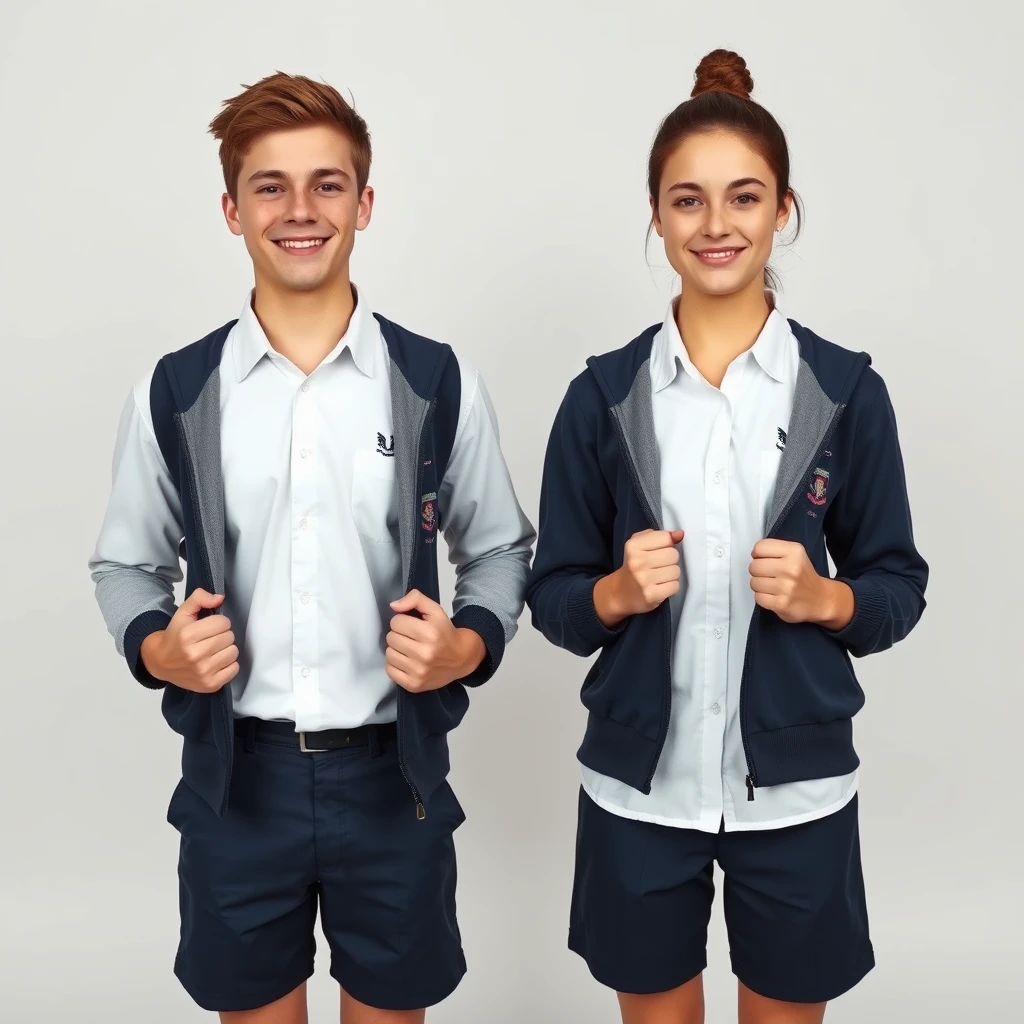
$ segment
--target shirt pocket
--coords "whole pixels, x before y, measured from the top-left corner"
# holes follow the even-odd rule
[[[774,499],[779,467],[781,461],[782,453],[778,448],[773,448],[761,450],[759,461],[758,494],[758,519],[762,535],[766,532],[768,516]]]
[[[389,543],[396,539],[398,524],[397,491],[395,464],[394,460],[374,452],[360,450],[355,453],[353,463],[351,505],[353,521],[357,531],[361,537],[374,543]]]

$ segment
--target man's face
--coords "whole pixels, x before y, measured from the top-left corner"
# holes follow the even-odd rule
[[[256,284],[276,291],[309,293],[348,282],[348,268],[356,232],[369,224],[374,193],[369,186],[359,196],[350,140],[338,130],[326,125],[271,133],[260,138],[246,155],[237,182],[237,202],[224,195],[223,211],[231,232],[243,237],[254,266]]]

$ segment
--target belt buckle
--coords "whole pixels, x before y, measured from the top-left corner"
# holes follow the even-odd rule
[[[306,732],[299,732],[299,747],[301,752],[326,752],[328,748],[312,748],[307,746],[305,740]]]

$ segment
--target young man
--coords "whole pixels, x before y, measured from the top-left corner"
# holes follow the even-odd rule
[[[467,711],[468,689],[493,675],[521,616],[534,532],[518,503],[501,453],[494,411],[477,372],[446,345],[419,337],[373,312],[348,275],[355,234],[369,225],[374,191],[367,184],[371,150],[366,124],[332,87],[278,73],[244,90],[212,122],[225,176],[224,216],[251,256],[256,282],[237,319],[164,358],[129,394],[117,433],[110,500],[90,567],[104,621],[137,681],[162,692],[163,716],[183,738],[182,774],[167,817],[180,834],[180,941],[174,972],[197,1004],[239,1024],[305,1022],[305,983],[313,970],[315,916],[319,908],[346,1024],[412,1024],[453,991],[466,970],[455,913],[454,833],[464,816],[447,780],[447,736]],[[458,575],[451,620],[438,603],[437,534],[443,533]],[[172,584],[182,579],[179,557],[186,561],[185,598],[176,608]]]

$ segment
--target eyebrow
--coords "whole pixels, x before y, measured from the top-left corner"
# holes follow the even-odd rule
[[[735,180],[728,185],[728,190],[733,190],[754,185],[766,187],[765,183],[758,179],[753,177],[748,177]],[[698,183],[688,182],[678,182],[670,187],[669,192],[687,190],[685,191],[704,192]]]
[[[285,181],[289,180],[289,176],[283,171],[271,169],[260,169],[249,176],[248,182],[252,183],[258,180]],[[312,178],[316,180],[333,177],[341,177],[351,182],[351,176],[343,169],[336,167],[317,168],[312,174]]]

